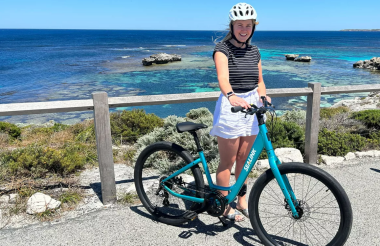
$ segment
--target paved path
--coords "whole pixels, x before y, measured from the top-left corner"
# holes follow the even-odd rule
[[[61,223],[52,225],[40,224],[17,229],[0,230],[0,246],[11,245],[240,245],[261,245],[248,221],[234,224],[227,228],[223,227],[217,218],[201,214],[200,219],[181,227],[170,226],[153,221],[141,206],[133,206],[129,208],[104,209]],[[336,168],[325,168],[328,172],[341,182],[351,200],[354,213],[354,222],[351,235],[346,245],[354,246],[367,245],[380,245],[380,205],[380,159],[359,159],[352,161],[352,165]]]

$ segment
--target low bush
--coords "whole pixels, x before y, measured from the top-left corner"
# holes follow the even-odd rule
[[[306,121],[306,111],[304,110],[296,110],[292,109],[294,110],[287,110],[281,117],[282,120],[287,122],[291,122],[295,123],[299,125],[305,125]]]
[[[14,124],[6,122],[0,122],[0,133],[5,133],[9,135],[12,139],[14,139],[18,138],[21,134],[21,129]]]
[[[112,137],[114,141],[121,144],[125,141],[126,142],[133,143],[141,136],[151,132],[154,128],[163,126],[163,120],[154,114],[146,114],[144,110],[140,109],[134,109],[130,111],[123,110],[125,111],[119,112],[111,113],[110,117],[111,123],[111,131]]]
[[[358,120],[363,123],[366,127],[370,128],[374,128],[380,130],[380,110],[376,109],[372,110],[366,110],[352,113],[352,118]]]
[[[366,138],[361,136],[358,134],[345,133],[341,133],[334,131],[330,131],[326,129],[322,129],[319,133],[318,142],[318,153],[323,155],[336,156],[344,156],[349,152],[353,152],[362,150],[369,143]]]
[[[267,120],[266,124],[269,132],[270,132],[270,137],[272,142],[273,148],[286,148],[286,147],[299,149],[304,154],[304,145],[305,137],[303,128],[296,123],[292,122],[288,122],[281,119],[274,119],[273,126],[272,130],[272,120]],[[263,151],[258,159],[266,159],[267,155],[265,151]]]
[[[47,173],[54,173],[63,176],[74,172],[79,169],[83,168],[87,159],[83,152],[73,150],[82,148],[75,145],[71,145],[64,149],[55,149],[48,147],[42,147],[37,145],[33,145],[24,148],[20,148],[12,151],[8,151],[0,153],[0,165],[6,168],[10,175],[21,177],[44,178]]]
[[[348,112],[351,110],[347,107],[341,106],[340,107],[332,108],[321,108],[320,111],[320,117],[321,119],[330,118],[335,115]]]
[[[136,152],[133,158],[134,163],[141,151],[149,145],[159,141],[167,141],[175,143],[187,149],[193,156],[197,156],[197,149],[192,135],[186,132],[182,133],[178,133],[176,129],[176,124],[182,122],[189,121],[206,124],[209,128],[201,129],[197,131],[200,142],[204,150],[205,155],[211,171],[214,172],[219,164],[219,157],[217,143],[217,139],[209,134],[210,129],[212,127],[213,117],[212,113],[207,108],[191,109],[186,117],[169,116],[164,119],[163,126],[159,128],[156,128],[151,132],[139,138],[135,144]],[[164,172],[169,168],[169,163],[177,162],[180,160],[174,160],[172,156],[163,154],[157,156],[151,164],[156,168]]]

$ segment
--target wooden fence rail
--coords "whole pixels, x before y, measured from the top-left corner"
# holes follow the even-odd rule
[[[102,201],[105,205],[116,201],[116,190],[114,168],[112,154],[111,131],[110,127],[109,108],[152,105],[214,101],[218,99],[220,92],[189,93],[183,94],[157,95],[122,97],[108,97],[106,92],[96,92],[92,94],[93,99],[42,102],[22,103],[0,104],[0,116],[5,116],[35,114],[66,112],[94,110],[94,115],[96,139],[102,191]],[[347,86],[321,87],[321,83],[309,83],[307,88],[267,89],[267,95],[273,97],[307,96],[307,108],[305,138],[305,159],[306,163],[316,163],[317,159],[317,153],[318,141],[320,102],[321,95],[334,94],[380,91],[380,84]]]

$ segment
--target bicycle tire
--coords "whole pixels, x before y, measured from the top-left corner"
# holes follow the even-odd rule
[[[148,179],[145,170],[150,170],[147,172],[154,172],[153,168],[148,167],[151,163],[159,165],[158,164],[157,156],[163,155],[170,156],[170,160],[166,160],[167,163],[174,165],[175,169],[161,170],[160,173],[155,173],[153,179],[157,186],[161,178],[170,174],[180,169],[180,167],[184,166],[192,162],[193,158],[187,150],[177,144],[169,142],[157,142],[145,148],[138,157],[135,167],[134,176],[136,190],[141,202],[149,213],[152,214],[155,219],[163,223],[171,225],[180,225],[190,221],[185,216],[185,212],[192,211],[196,212],[201,210],[204,205],[175,197],[167,193],[169,196],[168,200],[169,204],[164,205],[163,202],[164,198],[163,195],[165,191],[161,190],[159,195],[154,194],[157,190],[154,184],[150,187],[150,184],[144,186],[143,181]],[[193,190],[197,190],[197,192],[193,191],[192,195],[200,198],[204,197],[202,191],[204,187],[204,182],[201,170],[198,165],[194,165],[187,174],[193,175],[194,181],[190,188]],[[152,200],[158,199],[156,203]]]
[[[349,236],[352,226],[353,217],[351,205],[347,195],[342,187],[331,175],[317,167],[308,164],[300,163],[286,163],[278,166],[280,173],[287,176],[297,199],[302,201],[303,218],[296,220],[290,215],[289,208],[287,210],[283,194],[270,168],[256,180],[249,197],[249,215],[252,226],[263,244],[267,246],[278,245],[307,245],[310,243],[313,245],[333,245],[335,246],[344,245]],[[285,238],[279,234],[273,235],[275,226],[279,223],[286,223],[290,222],[288,231],[284,232],[291,236],[293,233],[293,238]],[[313,232],[317,231],[320,226],[324,233],[320,237],[316,237]],[[280,193],[283,209],[281,210],[275,195]],[[331,194],[336,201],[325,202]],[[310,177],[307,189],[305,192],[307,177],[305,182],[305,176]],[[268,191],[263,192],[266,187],[271,188],[272,197]],[[308,227],[311,222],[317,222],[311,229]],[[274,188],[269,187],[271,181],[275,183]],[[280,221],[273,220],[274,216],[279,216]],[[313,204],[308,199],[315,199],[317,202]],[[341,216],[338,222],[333,220],[338,216]],[[322,208],[322,204],[324,204],[324,210],[318,210]],[[334,231],[330,228],[336,228],[336,234]],[[316,186],[319,181],[322,185]],[[332,239],[327,238],[329,233]],[[306,233],[311,233],[310,238]],[[318,223],[318,219],[324,222]],[[316,180],[315,184],[311,179]],[[312,241],[319,241],[316,244]],[[276,193],[276,185],[278,188]],[[267,217],[263,214],[267,213]]]

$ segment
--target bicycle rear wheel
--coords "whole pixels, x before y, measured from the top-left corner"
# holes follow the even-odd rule
[[[301,216],[298,220],[293,217],[289,207],[288,207],[281,190],[271,170],[269,169],[259,177],[251,191],[249,198],[249,210],[251,223],[258,236],[264,245],[332,245],[336,246],[344,244],[348,238],[351,230],[353,218],[351,204],[345,192],[339,183],[330,175],[326,172],[314,166],[302,163],[287,163],[278,166],[281,174],[286,175],[297,199],[300,205],[296,208]]]
[[[189,211],[197,212],[202,208],[202,204],[196,203],[176,197],[167,192],[160,184],[162,180],[181,168],[192,162],[193,159],[189,152],[180,146],[169,142],[159,142],[151,145],[144,149],[139,156],[136,162],[134,176],[135,184],[137,193],[142,203],[149,213],[151,213],[157,220],[170,225],[179,225],[189,221]],[[203,194],[204,182],[202,174],[198,165],[197,164],[180,176],[165,182],[165,185],[178,194],[193,196],[203,198]]]

